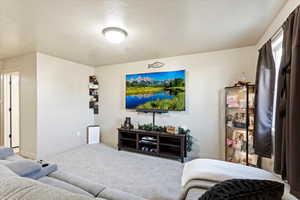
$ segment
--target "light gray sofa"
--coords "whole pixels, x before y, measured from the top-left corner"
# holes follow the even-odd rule
[[[106,187],[102,185],[94,183],[71,174],[58,170],[35,180],[29,178],[21,177],[9,168],[7,166],[12,163],[22,163],[23,160],[28,160],[14,154],[0,160],[0,199],[15,200],[52,200],[68,199],[77,200],[85,199],[116,200],[146,200],[141,197],[136,196],[132,194],[118,190]]]

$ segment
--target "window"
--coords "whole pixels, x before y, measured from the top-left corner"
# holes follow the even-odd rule
[[[273,40],[272,43],[273,55],[275,62],[277,74],[278,74],[280,64],[281,60],[282,52],[283,34],[283,33],[284,32],[280,31]]]
[[[273,55],[275,63],[276,71],[275,85],[274,98],[273,115],[272,128],[274,134],[275,128],[275,124],[276,104],[277,91],[278,79],[278,75],[281,61],[282,53],[283,34],[283,33],[282,29],[274,38],[272,41],[272,45]]]

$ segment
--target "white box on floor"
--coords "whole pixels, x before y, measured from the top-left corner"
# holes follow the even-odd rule
[[[87,144],[97,144],[101,142],[100,131],[100,127],[97,125],[92,125],[87,127]]]

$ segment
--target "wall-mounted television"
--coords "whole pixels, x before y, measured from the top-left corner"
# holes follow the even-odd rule
[[[185,111],[185,70],[178,70],[180,71],[156,72],[150,73],[132,74],[126,75],[126,109],[146,110],[167,111]]]

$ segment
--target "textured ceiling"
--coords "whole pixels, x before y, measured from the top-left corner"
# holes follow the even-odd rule
[[[287,0],[154,0],[0,0],[0,59],[37,51],[81,63],[96,66],[172,56],[240,47],[256,44],[263,33]],[[125,42],[118,44],[109,44],[101,34],[102,29],[108,26],[118,26],[126,29],[129,35]]]

